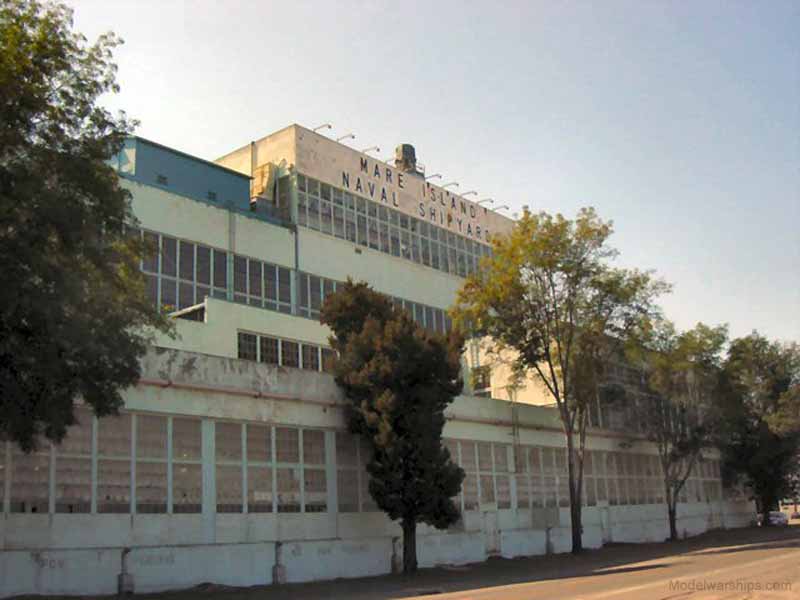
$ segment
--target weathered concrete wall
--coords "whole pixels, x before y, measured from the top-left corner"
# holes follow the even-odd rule
[[[144,383],[125,393],[127,411],[202,418],[204,485],[203,511],[199,514],[36,514],[10,512],[6,501],[0,521],[0,597],[21,593],[114,593],[125,547],[132,549],[125,562],[139,592],[191,586],[207,581],[232,585],[270,584],[274,567],[279,564],[287,582],[383,574],[392,571],[392,561],[402,555],[401,528],[378,511],[338,512],[335,441],[345,428],[341,394],[329,375],[216,356],[162,348],[149,352],[143,361]],[[563,447],[563,439],[554,410],[536,406],[520,406],[515,423],[510,403],[462,395],[447,411],[446,438],[490,442],[509,451],[511,507],[499,508],[494,502],[463,512],[461,521],[445,532],[421,525],[418,529],[418,553],[421,566],[480,562],[490,555],[510,557],[571,550],[569,508],[531,508],[519,506],[512,432],[516,429],[520,445]],[[328,480],[326,513],[216,513],[213,470],[215,421],[322,428],[325,432]],[[665,506],[659,504],[612,506],[602,502],[583,508],[584,545],[593,549],[605,543],[659,541],[668,537]],[[753,514],[750,503],[741,500],[679,504],[679,530],[682,535],[694,535],[713,528],[747,526]],[[623,438],[610,432],[594,431],[586,442],[589,449],[620,452]],[[653,450],[640,440],[629,450],[642,454]]]

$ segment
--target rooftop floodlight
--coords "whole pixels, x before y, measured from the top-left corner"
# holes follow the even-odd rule
[[[362,153],[368,153],[372,151],[380,152],[380,148],[377,146],[372,146],[365,149],[361,150]]]
[[[425,177],[426,180],[429,180],[437,178],[440,179],[442,178],[442,175],[437,173]]]
[[[508,205],[505,205],[498,207],[493,210],[498,211],[506,209],[506,210],[510,208],[509,207]]]
[[[494,204],[494,200],[491,198],[486,198],[477,202],[478,205],[482,205],[484,203]]]
[[[337,138],[336,139],[337,142],[342,142],[343,140],[350,139],[355,139],[356,136],[352,133],[347,134]]]
[[[459,187],[459,183],[457,182],[450,182],[441,186],[443,189],[452,186]]]
[[[316,132],[317,132],[321,129],[331,129],[332,125],[330,123],[326,123],[316,127],[311,131]]]
[[[477,191],[476,191],[473,190],[462,193],[461,196],[464,197],[470,195],[477,195]]]

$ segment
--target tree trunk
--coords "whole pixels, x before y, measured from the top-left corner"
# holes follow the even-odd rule
[[[677,511],[676,502],[672,500],[668,500],[668,515],[670,534],[669,541],[678,541],[677,520],[676,515]]]
[[[572,553],[577,554],[581,553],[583,549],[582,542],[582,519],[580,485],[580,469],[576,468],[574,445],[572,434],[567,434],[567,456],[570,498],[571,531],[572,539]]]
[[[403,572],[407,574],[416,572],[417,568],[416,530],[416,521],[412,519],[405,519],[402,521],[403,539]]]

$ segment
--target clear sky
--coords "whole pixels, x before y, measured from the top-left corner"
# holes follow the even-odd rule
[[[378,144],[385,159],[399,143],[412,143],[427,168],[516,210],[524,205],[572,216],[580,206],[591,205],[616,224],[612,243],[621,251],[620,264],[654,269],[676,287],[662,302],[668,315],[683,329],[697,322],[728,323],[734,336],[756,329],[771,337],[800,340],[800,2],[649,2],[471,2],[283,1],[73,0],[76,27],[91,39],[111,28],[127,41],[116,55],[122,92],[107,103],[142,121],[138,134],[210,160],[293,122],[311,127],[331,121],[334,137],[352,132],[358,137],[346,143],[360,149]]]

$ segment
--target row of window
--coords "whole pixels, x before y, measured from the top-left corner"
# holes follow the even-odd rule
[[[510,508],[512,504],[510,485],[512,478],[516,478],[517,508],[569,507],[569,485],[566,449],[561,448],[522,446],[518,450],[516,470],[509,467],[514,458],[512,445],[447,439],[446,444],[452,456],[466,472],[459,499],[462,510],[476,510],[480,504],[496,503],[498,509]],[[600,502],[608,502],[610,506],[660,504],[664,502],[664,483],[658,457],[654,455],[593,451],[587,451],[584,464],[583,499],[584,506],[595,506]],[[721,486],[718,461],[704,461],[699,463],[679,496],[681,502],[717,501],[721,499]]]
[[[300,272],[298,279],[298,315],[318,320],[320,316],[320,310],[327,296],[334,293],[342,283],[335,280]],[[395,307],[407,310],[414,322],[431,332],[444,334],[450,331],[453,323],[444,310],[423,304],[395,297],[389,296],[390,300]]]
[[[189,307],[201,302],[208,296],[292,314],[292,271],[266,262],[195,243],[148,231],[142,233],[134,230],[132,235],[144,235],[145,240],[158,252],[142,260],[142,268],[146,277],[149,297],[154,304],[170,311]],[[340,282],[319,276],[297,272],[297,315],[318,320],[322,304],[327,296],[335,291]],[[391,298],[396,306],[404,307],[418,324],[432,331],[443,333],[450,330],[450,321],[444,310],[398,298]],[[228,258],[232,261],[232,288],[228,286]]]
[[[0,456],[0,498],[12,513],[200,513],[203,505],[203,462],[213,465],[216,491],[215,510],[221,513],[307,513],[328,511],[328,465],[336,472],[338,512],[366,512],[378,510],[368,492],[368,451],[358,437],[345,433],[265,424],[209,421],[206,429],[201,419],[130,413],[96,420],[86,408],[77,410],[78,424],[70,428],[63,444],[26,455],[8,444]],[[569,506],[566,452],[563,448],[520,446],[515,465],[512,445],[451,439],[444,441],[454,459],[467,473],[457,501],[462,511],[477,510],[481,505],[494,504],[499,509],[557,507]],[[663,481],[656,456],[611,452],[588,452],[584,468],[584,502],[588,507],[607,501],[610,506],[663,503]],[[718,461],[702,461],[680,494],[680,502],[716,501],[722,499]],[[213,457],[204,460],[203,448],[214,448]],[[515,480],[516,502],[511,491]]]
[[[315,371],[332,372],[334,350],[312,344],[252,333],[244,332],[238,332],[238,358],[248,360],[287,367],[298,368]]]
[[[131,235],[143,235],[145,241],[154,251],[142,260],[141,267],[146,276],[148,296],[154,304],[168,310],[182,309],[202,302],[206,296],[231,300],[287,313],[291,313],[291,273],[289,269],[224,251],[201,244],[147,231],[130,230]],[[229,283],[229,259],[232,260],[232,289]]]
[[[415,218],[381,204],[298,174],[298,224],[367,247],[449,273],[463,277],[477,270],[480,258],[491,255],[491,249],[488,245],[475,241],[423,220]]]

